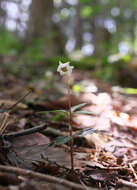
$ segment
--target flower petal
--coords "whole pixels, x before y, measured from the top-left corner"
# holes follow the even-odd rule
[[[59,60],[59,65],[57,69],[57,72],[59,72],[61,76],[62,75],[66,75],[71,76],[72,72],[72,69],[75,67],[68,65],[71,63],[69,62],[63,63],[60,61]]]

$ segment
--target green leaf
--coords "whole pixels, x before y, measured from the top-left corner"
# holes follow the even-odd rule
[[[64,137],[60,136],[62,137],[58,137],[55,139],[56,140],[48,144],[48,146],[59,145],[65,144],[65,143],[69,142],[72,138],[72,136],[62,136]]]
[[[87,105],[87,103],[81,103],[83,104],[79,104],[75,106],[74,105],[71,109],[71,112],[74,112],[79,109]]]
[[[97,132],[98,131],[94,128],[87,128],[83,130],[77,132],[71,136],[62,136],[64,137],[60,136],[62,137],[57,137],[55,140],[48,144],[48,148],[50,146],[58,145],[62,145],[70,141],[71,139],[72,141],[72,137],[80,135],[82,136],[86,136],[85,135]]]
[[[82,111],[76,111],[75,114],[83,114],[96,116],[99,115],[93,112],[81,110]]]
[[[66,116],[66,113],[62,112],[64,113],[60,112],[59,113],[54,116],[53,115],[52,121],[54,122],[58,121],[62,119]]]
[[[96,132],[98,131],[94,128],[86,128],[88,129],[84,129],[81,134],[81,136],[86,136],[84,135],[91,134]]]
[[[56,113],[63,113],[67,114],[69,112],[66,110],[50,110],[52,111],[48,110],[50,111],[44,111],[36,112],[39,114],[52,113],[52,112],[54,113],[58,112]],[[83,104],[79,104],[71,107],[71,111],[73,115],[74,113],[74,112],[79,109],[80,109],[88,104],[89,103],[81,103]],[[81,114],[85,114],[92,115],[96,115],[92,113],[93,112],[83,111],[78,111],[80,112],[77,111],[77,115],[78,113]]]
[[[73,137],[75,136],[82,135],[80,136],[85,136],[85,135],[97,132],[96,128],[87,128],[83,130],[81,130],[72,135]]]
[[[67,113],[69,112],[66,110],[50,110],[48,111],[41,111],[36,113],[40,114],[51,113],[51,112],[55,113],[53,112],[57,112],[60,113],[58,112],[62,113],[60,112]]]

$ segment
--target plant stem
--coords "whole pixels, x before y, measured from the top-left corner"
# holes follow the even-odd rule
[[[68,111],[69,125],[69,131],[71,137],[72,135],[72,120],[71,105],[71,99],[70,84],[70,79],[68,75],[67,87],[68,93]],[[71,164],[71,170],[74,171],[74,167],[73,152],[73,136],[72,139],[70,142],[70,150]]]

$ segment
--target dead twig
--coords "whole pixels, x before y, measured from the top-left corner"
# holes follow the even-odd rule
[[[6,166],[0,165],[0,171],[3,172],[13,173],[19,175],[26,176],[30,178],[36,178],[38,180],[42,181],[46,181],[50,183],[54,183],[64,185],[64,186],[78,190],[85,190],[85,187],[82,186],[78,184],[71,182],[68,181],[64,179],[58,178],[53,176],[47,175],[32,171],[27,169],[23,169],[9,166]],[[87,187],[87,190],[95,190],[95,188],[91,188]]]
[[[14,132],[2,135],[3,138],[7,140],[10,140],[16,137],[21,136],[27,135],[37,132],[41,131],[49,126],[48,125],[47,123],[44,123],[40,125],[29,129],[23,130],[18,132]]]
[[[130,167],[136,180],[137,180],[137,175],[133,167],[133,165],[136,165],[137,163],[137,161],[132,162],[134,163],[129,163],[129,167]]]
[[[134,190],[137,190],[137,184],[121,179],[118,179],[118,184],[123,185],[129,187],[134,188]]]
[[[8,109],[7,111],[9,111],[9,112],[18,104],[26,97],[31,93],[31,90],[17,100],[15,103],[16,104],[11,105]]]
[[[2,123],[0,127],[0,137],[2,135],[6,128],[8,124],[7,119],[8,121],[9,114],[14,107],[18,104],[27,96],[32,92],[30,91],[28,92],[23,96],[16,101],[15,104],[14,104],[7,109],[5,110],[0,110],[0,114],[1,112],[3,114],[3,118]]]
[[[8,122],[7,121],[9,116],[8,112],[3,112],[5,113],[1,113],[3,114],[2,123],[0,127],[0,135],[2,135],[6,128],[8,124]]]

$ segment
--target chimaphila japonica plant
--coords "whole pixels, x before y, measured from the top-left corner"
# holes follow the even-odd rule
[[[66,75],[67,77],[67,83],[68,99],[68,112],[69,128],[69,133],[72,138],[72,119],[71,104],[71,91],[70,87],[71,79],[72,70],[74,67],[69,65],[69,62],[65,63],[59,62],[59,66],[58,66],[57,70],[60,74],[61,75]],[[71,169],[74,170],[73,154],[73,137],[72,140],[70,142],[70,147],[71,163]]]
[[[44,111],[38,113],[55,112],[62,113],[68,117],[69,129],[69,136],[57,137],[55,140],[48,144],[48,146],[59,145],[65,144],[66,143],[70,141],[70,150],[71,166],[71,170],[74,171],[74,167],[73,150],[73,140],[74,136],[83,135],[81,136],[86,135],[90,133],[96,132],[96,129],[92,128],[87,128],[84,130],[79,131],[74,134],[73,135],[72,124],[72,116],[75,114],[82,114],[95,115],[94,113],[86,111],[79,111],[79,109],[80,109],[86,105],[87,105],[87,103],[83,103],[75,106],[71,106],[71,79],[72,71],[74,67],[72,66],[70,66],[70,62],[62,63],[60,60],[57,70],[57,72],[59,72],[61,76],[66,75],[67,77],[67,85],[68,103],[68,110],[60,110]]]

